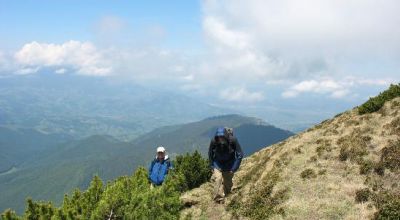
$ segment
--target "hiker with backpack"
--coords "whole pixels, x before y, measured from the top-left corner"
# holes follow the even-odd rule
[[[172,164],[169,159],[168,155],[166,155],[166,151],[164,147],[160,145],[157,149],[157,151],[156,158],[152,161],[149,167],[149,179],[152,185],[153,186],[157,186],[162,185],[163,182],[170,169],[172,169]]]
[[[232,180],[234,174],[239,168],[241,161],[243,157],[243,153],[240,145],[237,139],[233,134],[233,130],[230,128],[225,128],[221,127],[216,130],[215,136],[212,139],[210,144],[208,153],[210,164],[213,170],[212,180],[215,182],[213,200],[218,203],[223,203],[225,198],[230,192],[233,185]]]

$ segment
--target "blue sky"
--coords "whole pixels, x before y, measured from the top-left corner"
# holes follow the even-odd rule
[[[32,41],[60,43],[73,39],[83,41],[91,41],[96,40],[95,26],[103,18],[109,16],[115,16],[120,18],[133,29],[138,31],[149,26],[158,25],[162,27],[166,30],[168,36],[165,42],[166,46],[177,47],[181,47],[181,45],[196,44],[200,44],[201,26],[201,9],[199,1],[162,1],[160,0],[140,1],[43,1],[1,1],[0,14],[0,26],[1,44],[3,48],[6,47],[17,48],[26,43]]]
[[[270,120],[277,118],[290,121],[292,116],[317,121],[357,105],[386,88],[391,83],[398,83],[400,79],[400,22],[400,3],[396,0],[352,0],[346,1],[328,0],[324,1],[310,0],[248,0],[160,1],[0,1],[0,74],[15,74],[19,75],[38,74],[43,71],[52,71],[56,74],[73,74],[127,80],[147,86],[162,87],[200,99],[210,104],[227,106]],[[278,117],[280,113],[291,116]]]

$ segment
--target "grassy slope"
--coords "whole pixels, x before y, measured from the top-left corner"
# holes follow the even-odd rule
[[[367,219],[372,218],[377,209],[371,201],[360,203],[355,202],[355,193],[362,188],[373,188],[374,184],[379,186],[377,191],[384,190],[389,190],[395,193],[400,191],[399,187],[396,183],[400,178],[399,172],[392,172],[387,169],[383,178],[373,172],[366,175],[360,175],[360,166],[357,160],[371,161],[377,163],[381,155],[381,150],[400,137],[400,97],[387,103],[379,112],[360,116],[355,108],[329,120],[325,121],[311,129],[262,150],[245,159],[239,171],[235,176],[233,194],[229,196],[225,205],[216,205],[210,201],[212,188],[210,184],[206,184],[181,196],[184,202],[192,207],[182,210],[182,216],[203,217],[211,219],[228,219],[236,215],[241,217],[245,214],[255,219],[258,215],[275,219]],[[342,146],[349,147],[362,145],[367,154],[358,159],[341,161],[339,157]],[[307,169],[312,169],[315,174],[302,179],[301,174]],[[262,206],[257,206],[257,202]]]

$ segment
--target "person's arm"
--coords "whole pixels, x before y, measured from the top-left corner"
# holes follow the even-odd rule
[[[154,164],[154,159],[150,164],[148,171],[148,179],[150,179],[150,175],[151,175]]]
[[[244,157],[244,155],[240,145],[237,139],[235,138],[233,142],[233,143],[235,146],[235,159],[234,164],[232,168],[232,172],[236,172],[240,166],[242,158]]]
[[[214,152],[213,147],[214,149],[214,140],[211,140],[209,147],[208,153],[209,165],[212,169],[213,168],[213,164]]]

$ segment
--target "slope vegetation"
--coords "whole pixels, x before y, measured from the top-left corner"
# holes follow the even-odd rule
[[[240,169],[235,176],[233,193],[229,196],[223,205],[213,203],[211,198],[212,190],[212,185],[208,183],[184,194],[181,198],[186,207],[181,213],[182,217],[213,219],[264,219],[268,218],[277,219],[400,219],[400,186],[398,182],[400,178],[400,98],[392,98],[376,112],[360,114],[358,108],[345,112],[306,131],[262,150],[245,159]]]

